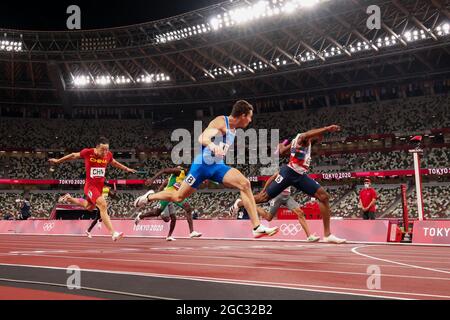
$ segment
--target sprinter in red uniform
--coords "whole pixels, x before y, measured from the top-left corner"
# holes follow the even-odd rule
[[[95,209],[96,206],[99,209],[101,218],[106,227],[112,235],[112,239],[115,241],[123,237],[123,233],[115,231],[107,212],[107,203],[102,194],[104,185],[107,165],[110,164],[114,167],[129,173],[135,173],[136,170],[129,168],[115,160],[112,153],[109,150],[109,140],[102,136],[98,140],[95,148],[84,149],[80,152],[67,155],[59,159],[48,159],[52,165],[57,165],[66,161],[80,159],[84,159],[86,171],[86,180],[84,189],[85,199],[81,199],[73,198],[68,194],[62,197],[59,201],[69,202],[81,206],[90,211]]]

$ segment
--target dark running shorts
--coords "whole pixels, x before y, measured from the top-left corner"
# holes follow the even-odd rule
[[[296,172],[285,164],[280,170],[280,172],[276,179],[271,182],[266,191],[271,200],[276,197],[284,190],[288,187],[292,186],[301,191],[312,197],[314,197],[318,189],[322,186],[306,174],[300,174]]]

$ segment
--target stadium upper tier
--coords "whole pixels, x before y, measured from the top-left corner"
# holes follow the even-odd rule
[[[220,102],[232,100],[236,97],[251,98],[306,92],[319,92],[345,87],[356,87],[366,83],[396,83],[423,75],[438,77],[449,73],[450,67],[449,51],[450,31],[449,4],[444,2],[416,0],[393,1],[333,0],[239,0],[230,1],[167,19],[129,26],[109,29],[50,32],[1,29],[0,56],[0,103],[27,105],[31,104],[70,108],[88,105],[110,106],[125,105],[196,104],[208,101]],[[369,6],[379,6],[382,20],[379,29],[367,27],[370,16],[367,12]]]
[[[333,143],[343,143],[350,148],[352,143],[350,137],[366,136],[364,140],[370,140],[370,144],[361,148],[375,147],[388,148],[415,132],[427,133],[431,138],[433,129],[450,128],[450,97],[446,95],[410,98],[335,107],[278,112],[256,113],[251,126],[256,129],[279,129],[279,139],[291,138],[299,132],[338,123],[342,128],[341,132],[328,135],[324,139],[325,149],[333,150]],[[166,129],[156,128],[150,119],[131,120],[93,119],[87,120],[0,118],[0,152],[8,148],[18,151],[22,148],[33,150],[43,149],[77,151],[87,146],[93,146],[97,138],[103,134],[111,140],[110,147],[114,150],[132,150],[138,152],[151,149],[170,151],[176,143],[171,141],[171,133],[177,126],[172,126],[170,118],[165,125]],[[376,134],[385,135],[386,140],[367,137]],[[192,130],[194,126],[193,120],[186,126],[181,128]],[[205,127],[210,119],[206,118],[202,122]],[[445,137],[441,137],[441,143],[445,143]],[[229,106],[223,114],[230,112]],[[391,140],[386,142],[389,135]]]

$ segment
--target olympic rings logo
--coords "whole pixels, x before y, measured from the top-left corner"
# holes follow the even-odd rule
[[[49,231],[53,229],[55,225],[54,223],[45,223],[43,226],[43,230],[48,232]]]
[[[290,235],[294,236],[298,234],[298,233],[302,231],[302,229],[301,225],[297,223],[298,224],[282,224],[279,228],[283,235]]]

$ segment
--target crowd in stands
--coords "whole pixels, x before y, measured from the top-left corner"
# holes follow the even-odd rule
[[[333,212],[338,216],[346,218],[358,218],[362,217],[362,211],[359,207],[359,189],[354,189],[349,192],[339,201],[333,204],[333,201],[332,204]],[[395,204],[400,198],[400,187],[398,186],[387,188],[389,187],[382,187],[376,186],[375,189],[377,193],[378,198],[376,203],[377,211],[377,218],[378,218],[385,214],[389,207]],[[401,206],[400,201],[396,205]]]
[[[401,151],[343,154],[331,157],[323,156],[312,158],[310,171],[314,173],[339,172],[371,171],[376,170],[413,169],[413,159],[411,154],[406,150]],[[0,155],[0,178],[29,179],[83,179],[85,176],[84,164],[82,160],[67,162],[58,166],[54,167],[52,172],[46,159],[34,158],[5,157]],[[450,162],[450,150],[446,148],[441,149],[433,148],[431,149],[425,149],[421,159],[421,166],[424,168],[442,168],[447,167]],[[175,166],[170,159],[159,158],[154,158],[139,162],[134,161],[130,163],[126,160],[121,161],[151,176],[161,169]],[[264,166],[256,164],[252,165],[235,165],[236,168],[240,170],[248,177],[252,177],[268,175],[264,170]],[[107,171],[107,178],[112,179],[134,179],[143,177],[133,174],[129,174],[112,167],[109,167]],[[288,159],[282,159],[281,165]]]
[[[269,113],[256,113],[251,126],[256,129],[280,129],[280,138],[293,137],[297,132],[336,123],[342,126],[343,131],[333,134],[333,137],[358,136],[373,134],[390,134],[401,131],[406,132],[436,128],[450,127],[450,97],[445,95],[439,96],[427,96],[350,105]],[[94,119],[90,120],[70,119],[24,119],[18,118],[12,119],[0,118],[0,146],[16,148],[80,150],[87,146],[93,146],[97,137],[101,135],[106,136],[111,140],[111,149],[163,149],[170,150],[174,144],[170,139],[173,128],[156,130],[149,119],[129,120]],[[203,118],[204,126],[211,118]],[[187,129],[192,130],[193,126]]]
[[[321,156],[317,158],[313,158],[311,170],[316,173],[333,172],[339,171],[346,172],[363,171],[405,169],[413,169],[413,156],[406,150],[404,151],[376,152],[365,153],[343,154],[331,157]],[[438,168],[447,167],[450,162],[450,150],[447,148],[437,149],[439,148],[432,148],[430,149],[425,149],[424,153],[421,157],[421,166],[425,168]],[[332,169],[326,169],[327,165],[332,167]]]
[[[423,199],[423,207],[425,218],[429,218],[434,219],[439,218],[443,218],[450,219],[450,186],[446,186],[424,186],[422,191]],[[415,189],[411,188],[407,194],[408,204],[409,216],[413,218],[418,218],[418,214]],[[392,212],[392,216],[397,217],[402,217],[402,210],[400,206]]]
[[[280,139],[291,138],[298,132],[335,123],[342,125],[343,131],[333,134],[333,138],[374,134],[388,134],[438,128],[450,128],[450,97],[445,95],[439,96],[427,96],[351,105],[255,114],[252,127],[258,129],[280,129]],[[95,145],[95,141],[100,135],[107,136],[111,142],[111,150],[133,150],[137,152],[150,149],[171,150],[174,144],[170,141],[171,129],[155,129],[151,121],[147,119],[120,120],[104,119],[89,120],[39,119],[12,119],[0,118],[0,151],[4,148],[24,148],[32,150],[45,149],[76,151]],[[413,165],[412,158],[408,151],[392,151],[388,152],[349,153],[331,157],[327,156],[313,157],[311,168],[312,173],[344,171],[411,169]],[[45,157],[38,157],[32,154],[25,157],[7,156],[0,152],[0,178],[29,179],[82,179],[86,176],[82,160],[70,162],[51,169]],[[228,192],[198,192],[190,198],[191,205],[198,210],[200,219],[217,218],[225,219],[234,218],[229,215],[228,209],[237,194]],[[340,186],[328,188],[334,215],[345,217],[359,217],[357,188]],[[448,186],[424,186],[425,211],[433,217],[450,217],[450,190]],[[378,212],[395,217],[401,216],[399,188],[379,187],[377,191],[379,195]],[[33,217],[48,217],[60,194],[50,192],[34,193],[31,201]],[[160,169],[174,166],[171,161],[170,153],[164,157],[155,157],[142,161],[121,160],[130,166],[146,173],[146,177],[153,175]],[[128,218],[132,215],[131,204],[137,195],[136,192],[121,191],[117,200],[111,201],[110,210],[113,217]],[[450,160],[450,153],[448,148],[425,149],[421,166],[431,168],[448,167]],[[17,211],[16,199],[20,198],[22,194],[0,192],[0,212]],[[264,175],[264,167],[260,165],[236,165],[244,174],[249,177]],[[140,179],[145,177],[137,175],[131,175],[110,167],[107,172],[107,179]],[[409,191],[409,207],[413,216],[418,214],[413,201],[415,191]],[[302,206],[311,199],[298,193],[293,196]],[[205,123],[210,119],[204,119]]]

